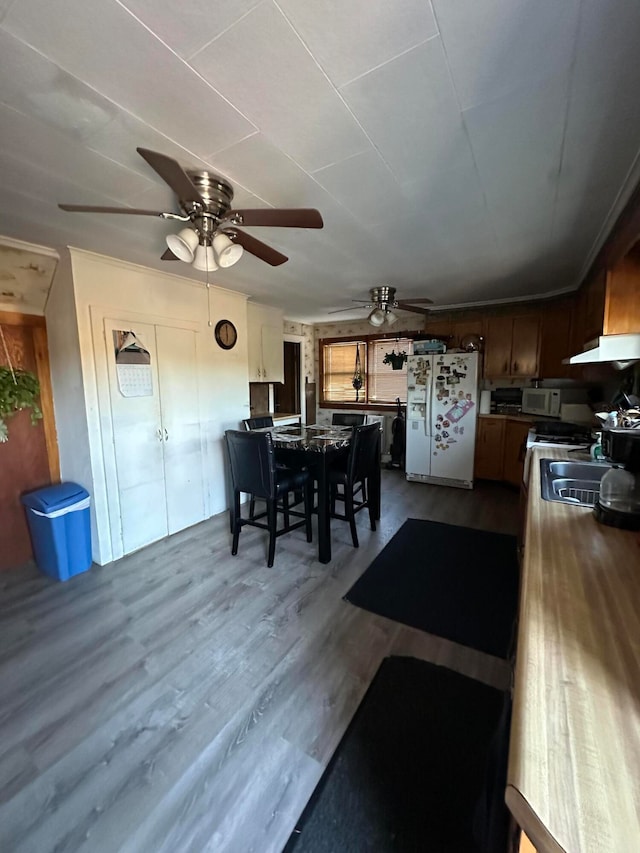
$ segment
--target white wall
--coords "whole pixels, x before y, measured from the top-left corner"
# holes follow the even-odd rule
[[[62,480],[78,482],[92,493],[92,476],[90,459],[88,427],[85,406],[73,280],[70,255],[66,254],[59,261],[49,294],[45,312],[51,371],[53,397]]]
[[[207,290],[205,284],[71,248],[72,283],[67,279],[51,308],[51,326],[56,325],[54,340],[50,337],[55,396],[60,393],[56,405],[62,468],[65,478],[76,479],[88,488],[93,498],[92,516],[95,561],[102,565],[120,556],[111,539],[111,527],[120,522],[114,515],[113,489],[115,464],[101,435],[110,428],[110,413],[104,391],[104,341],[101,335],[104,318],[127,319],[131,321],[185,325],[197,331],[197,354],[199,375],[206,514],[213,515],[227,508],[224,472],[223,436],[225,428],[236,428],[249,411],[247,354],[246,296],[216,287]],[[230,351],[223,350],[214,342],[213,329],[208,327],[208,295],[210,299],[212,324],[223,318],[232,320],[238,331],[238,344]]]

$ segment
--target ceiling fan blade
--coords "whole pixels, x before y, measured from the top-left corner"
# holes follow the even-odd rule
[[[432,313],[431,309],[425,308],[402,302],[397,302],[397,308],[407,311],[421,314],[428,315]]]
[[[398,301],[404,304],[434,304],[432,299],[428,298],[418,298],[414,299],[410,298],[409,299],[399,300]]]
[[[254,209],[230,210],[225,219],[235,224],[245,226],[266,226],[312,228],[323,228],[323,222],[321,214],[315,209],[265,209]]]
[[[140,215],[164,217],[163,212],[142,209],[138,209],[122,207],[115,207],[93,206],[66,204],[58,204],[59,209],[69,212],[79,212],[100,213],[117,214]]]
[[[169,260],[167,261],[179,260],[179,259],[168,247],[161,256],[161,260]]]
[[[223,231],[232,241],[241,245],[249,253],[273,266],[281,265],[287,261],[288,257],[282,254],[273,248],[252,236],[243,232],[234,230],[225,230]]]
[[[354,306],[346,308],[333,310],[326,313],[331,314],[340,313],[346,311],[354,311],[361,310],[365,308],[371,307],[373,306],[367,306],[364,305],[360,306]]]
[[[196,202],[206,207],[205,201],[184,170],[178,162],[166,155],[139,147],[136,150],[157,173],[173,190],[182,202]]]

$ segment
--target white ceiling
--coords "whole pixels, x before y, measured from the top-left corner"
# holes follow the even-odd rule
[[[437,306],[523,297],[575,288],[637,180],[640,127],[639,4],[634,0],[267,0],[173,0],[0,0],[0,234],[57,248],[72,245],[195,278],[205,278],[184,263],[161,263],[165,235],[176,226],[156,218],[63,213],[56,202],[131,206],[176,211],[174,195],[134,150],[140,145],[175,157],[184,167],[208,167],[231,180],[236,192],[234,207],[316,206],[326,222],[323,231],[267,228],[247,229],[291,258],[276,269],[246,254],[235,267],[215,274],[214,282],[284,308],[291,320],[322,320],[379,284],[393,284],[402,299],[430,296]]]

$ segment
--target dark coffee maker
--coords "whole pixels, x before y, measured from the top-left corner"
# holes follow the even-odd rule
[[[635,530],[640,530],[640,429],[611,429],[602,431],[602,451],[605,458],[612,463],[612,467],[602,477],[599,494],[594,507],[595,516],[599,522],[616,527]]]

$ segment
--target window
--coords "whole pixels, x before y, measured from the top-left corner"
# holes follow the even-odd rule
[[[367,347],[364,341],[347,341],[325,345],[323,359],[323,384],[322,389],[323,399],[331,402],[352,403],[356,401],[356,392],[352,384],[355,371],[356,356],[359,349],[363,384],[358,395],[359,402],[366,401],[366,353]]]
[[[394,404],[398,396],[402,402],[406,402],[406,361],[400,370],[393,370],[391,365],[383,363],[386,354],[392,351],[411,353],[412,339],[403,337],[399,338],[379,339],[373,338],[366,340],[328,340],[320,342],[320,361],[322,373],[321,396],[320,405],[340,404],[351,406],[381,406]],[[356,402],[356,392],[352,384],[355,369],[356,351],[359,345],[363,384]]]

